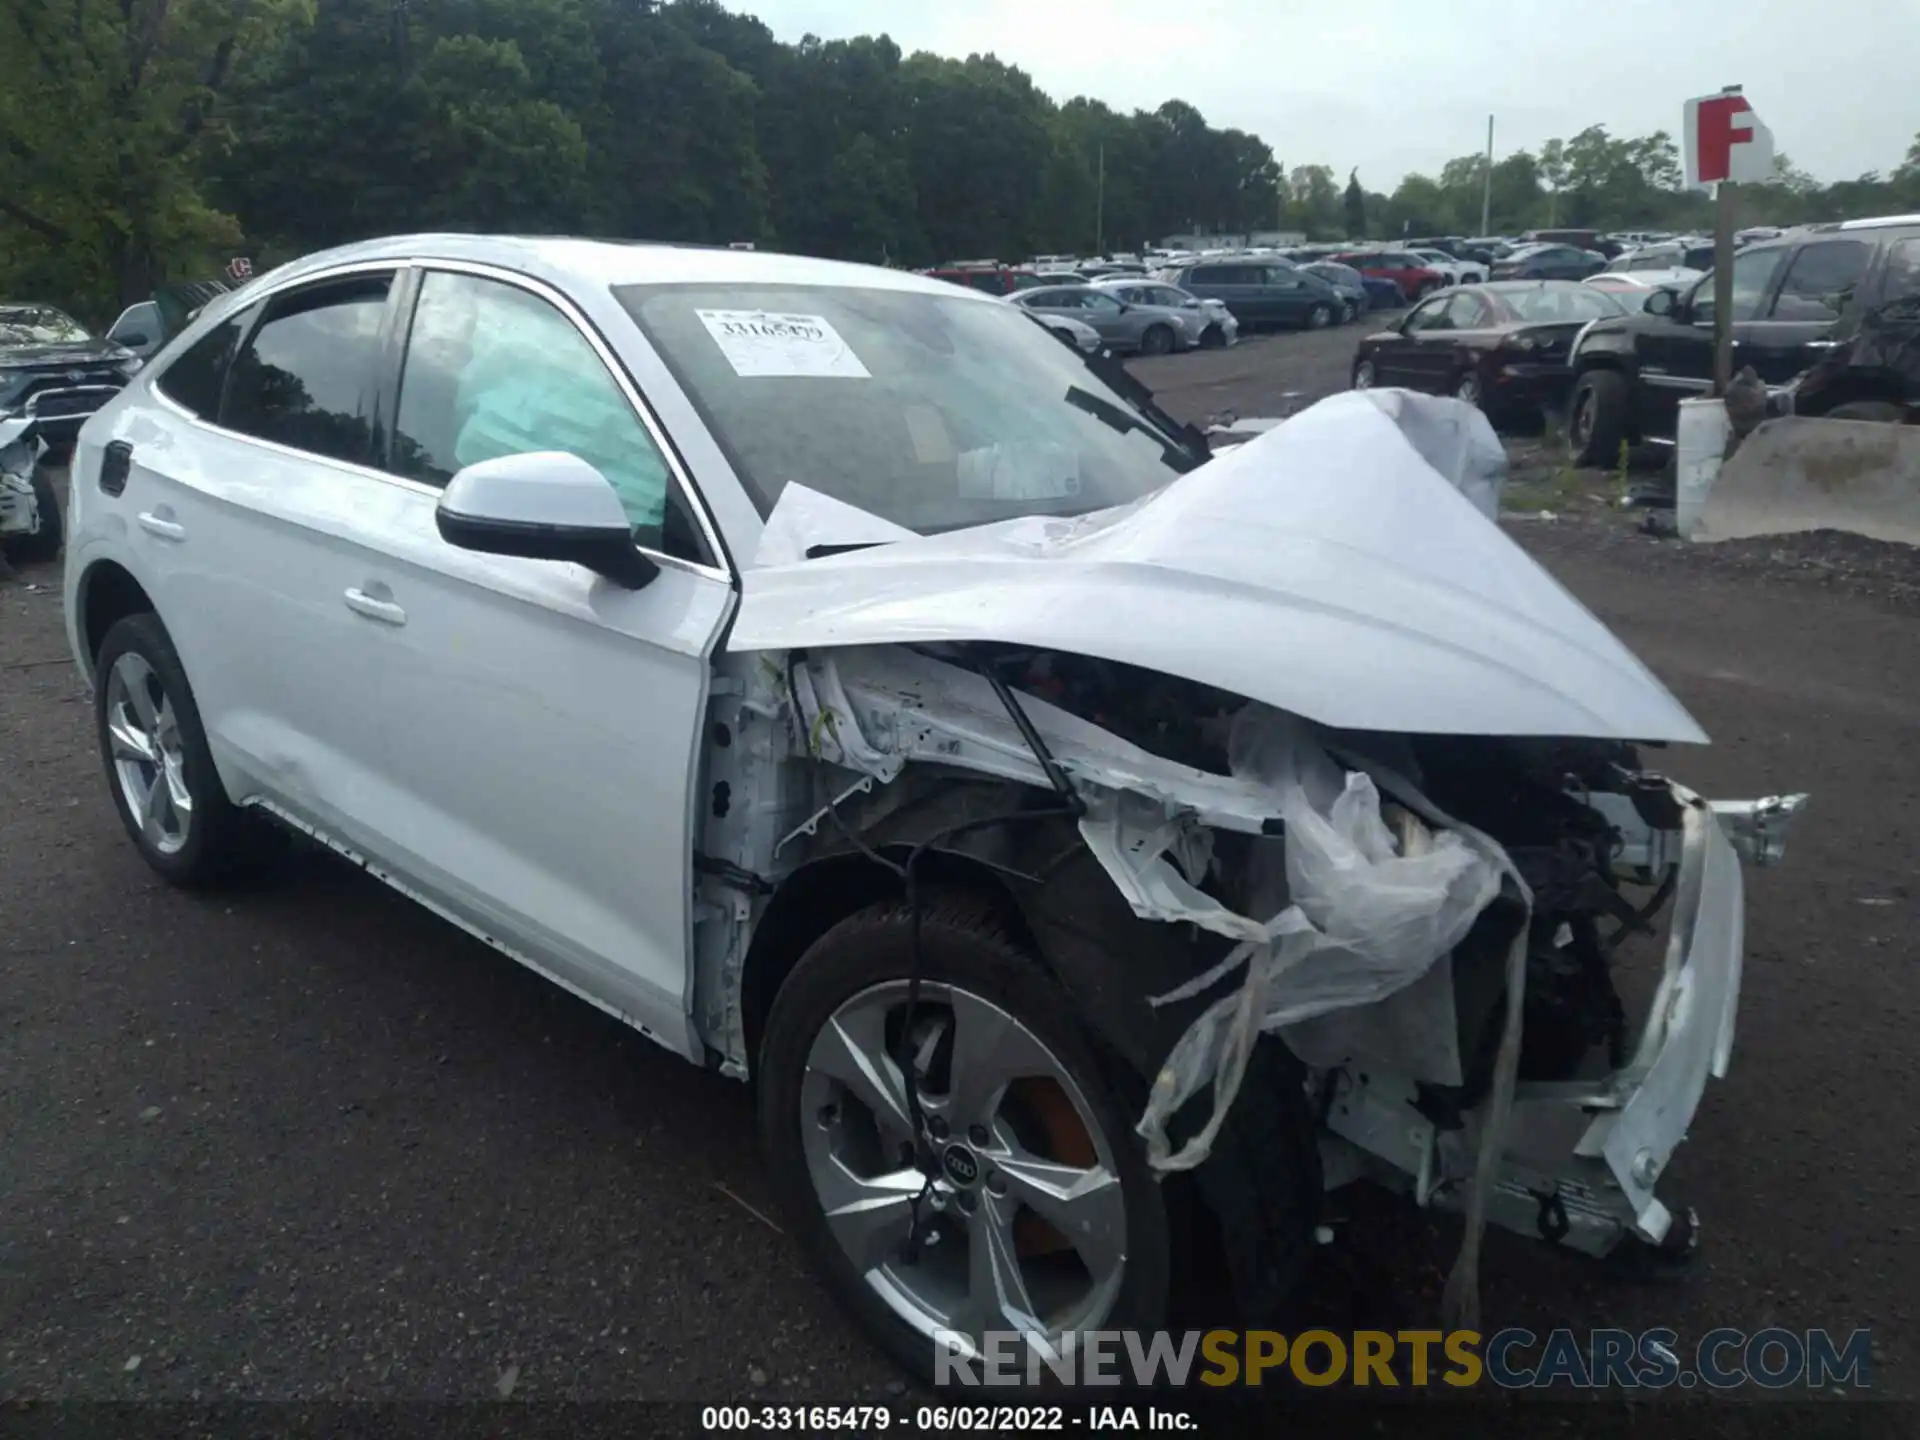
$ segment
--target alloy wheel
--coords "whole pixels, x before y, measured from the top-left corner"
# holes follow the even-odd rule
[[[1362,390],[1371,388],[1375,379],[1375,370],[1371,361],[1360,361],[1355,368],[1352,381],[1353,389]]]
[[[813,1041],[802,1082],[799,1119],[807,1168],[829,1230],[862,1279],[894,1313],[925,1335],[944,1330],[978,1338],[991,1331],[1043,1334],[1055,1346],[1065,1331],[1098,1328],[1115,1308],[1126,1267],[1127,1211],[1114,1153],[1084,1094],[1061,1059],[1025,1025],[990,1000],[957,986],[923,982],[912,1034],[905,1034],[907,983],[889,980],[852,996],[832,1015]],[[898,1051],[910,1057],[923,1117],[916,1147]]]
[[[106,680],[107,731],[113,768],[123,801],[144,843],[161,855],[176,855],[186,846],[192,822],[194,804],[186,779],[184,746],[173,705],[156,671],[141,654],[129,651],[117,657]]]

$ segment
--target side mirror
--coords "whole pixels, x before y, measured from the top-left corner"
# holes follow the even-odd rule
[[[1670,316],[1675,313],[1677,305],[1676,296],[1672,290],[1664,288],[1656,288],[1645,299],[1643,306],[1644,313],[1657,316]]]
[[[443,539],[457,547],[482,553],[578,563],[631,591],[641,589],[658,575],[658,566],[635,547],[631,522],[610,482],[590,463],[564,452],[535,452],[501,457],[467,466],[453,476],[436,507],[436,525]]]

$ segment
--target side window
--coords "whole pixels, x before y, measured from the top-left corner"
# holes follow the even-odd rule
[[[1412,312],[1405,325],[1405,333],[1424,333],[1453,327],[1446,322],[1445,311],[1452,297],[1441,296],[1428,301]]]
[[[1033,307],[1054,310],[1076,310],[1088,308],[1088,302],[1082,294],[1072,288],[1042,292],[1032,303]]]
[[[128,336],[143,336],[147,342],[159,337],[160,322],[158,306],[152,302],[143,302],[128,308],[113,325],[106,338],[125,343]]]
[[[1889,248],[1881,299],[1887,302],[1912,296],[1920,292],[1920,238],[1901,240]]]
[[[1080,307],[1101,314],[1110,315],[1118,313],[1121,302],[1112,295],[1102,292],[1089,290],[1079,297]]]
[[[1735,255],[1731,269],[1733,296],[1732,319],[1736,322],[1754,319],[1785,253],[1777,247],[1761,250],[1750,249]],[[1696,286],[1689,318],[1695,324],[1710,323],[1714,315],[1714,280],[1711,273]]]
[[[1450,298],[1447,313],[1451,328],[1464,330],[1482,328],[1493,322],[1485,301],[1480,296],[1469,293],[1457,293]]]
[[[434,270],[423,278],[413,317],[400,382],[391,467],[398,475],[442,486],[463,466],[508,455],[540,451],[570,452],[596,466],[618,492],[639,542],[692,560],[703,559],[683,503],[672,487],[665,460],[598,354],[570,320],[544,299],[501,281]]]
[[[219,324],[178,354],[157,377],[153,384],[167,397],[199,418],[212,420],[218,416],[222,391],[233,352],[244,326],[244,316],[235,316]]]
[[[1262,272],[1262,277],[1266,285],[1274,289],[1290,291],[1304,289],[1304,284],[1297,270],[1286,267],[1266,267]]]
[[[368,459],[371,435],[367,391],[378,366],[380,328],[392,276],[375,274],[321,284],[272,299],[246,347],[234,361],[219,422],[230,430],[331,458],[361,463]]]
[[[1793,322],[1825,322],[1837,320],[1850,302],[1871,261],[1873,250],[1869,244],[1855,240],[1834,240],[1806,245],[1790,262],[1770,319]]]

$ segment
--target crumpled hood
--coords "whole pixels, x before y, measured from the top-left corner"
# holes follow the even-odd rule
[[[1428,462],[1387,408],[1363,393],[1332,397],[1132,505],[1068,519],[1029,517],[924,538],[805,488],[788,486],[771,516],[727,646],[733,651],[974,640],[1013,643],[1103,658],[1207,684],[1340,729],[1698,742],[1707,736],[1668,690],[1600,623]],[[804,560],[808,546],[865,543],[873,548]]]

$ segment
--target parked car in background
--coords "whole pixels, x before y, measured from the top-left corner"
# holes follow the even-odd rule
[[[1605,259],[1593,252],[1570,245],[1549,243],[1523,247],[1494,262],[1490,277],[1494,280],[1580,280],[1605,268]]]
[[[1197,347],[1209,322],[1202,311],[1160,306],[1129,304],[1095,285],[1079,284],[1026,290],[1009,297],[1015,304],[1041,315],[1061,315],[1093,327],[1101,336],[1106,345],[1118,352],[1160,355]]]
[[[1630,273],[1682,269],[1704,272],[1712,268],[1714,260],[1714,247],[1710,241],[1686,240],[1663,242],[1629,250],[1610,261],[1605,267],[1608,271]]]
[[[1202,312],[1205,322],[1198,339],[1202,348],[1218,348],[1236,343],[1239,337],[1239,322],[1223,302],[1196,296],[1173,284],[1148,277],[1110,277],[1092,282],[1095,288],[1102,290],[1131,305]]]
[[[1324,280],[1338,292],[1343,303],[1342,324],[1373,308],[1368,279],[1351,267],[1330,261],[1311,261],[1300,266],[1303,270]],[[1373,282],[1386,285],[1393,289],[1394,298],[1392,304],[1399,304],[1397,287],[1392,287],[1390,282]]]
[[[165,330],[160,305],[150,300],[128,306],[107,330],[106,339],[123,347],[144,360],[165,340]]]
[[[1335,261],[1360,271],[1363,275],[1392,281],[1399,290],[1403,303],[1412,302],[1450,283],[1450,278],[1409,252],[1393,249],[1344,252],[1333,257]]]
[[[1046,328],[1065,344],[1083,354],[1099,353],[1105,343],[1100,333],[1089,324],[1056,311],[1027,310],[1034,320]]]
[[[1167,277],[1171,283],[1201,299],[1219,300],[1236,317],[1243,331],[1261,327],[1320,329],[1337,322],[1343,305],[1340,295],[1327,281],[1279,258],[1265,260],[1233,259],[1211,260],[1173,269]]]
[[[1632,312],[1644,308],[1645,299],[1656,289],[1684,289],[1700,278],[1699,272],[1688,270],[1649,271],[1632,274],[1605,271],[1589,277],[1580,283],[1590,288],[1614,295]]]
[[[1920,341],[1913,300],[1920,283],[1920,217],[1897,216],[1807,227],[1739,250],[1731,263],[1733,366],[1748,366],[1797,413],[1867,420],[1905,419],[1912,415],[1914,377],[1911,364],[1897,358]],[[1638,313],[1597,323],[1582,336],[1571,360],[1576,374],[1566,432],[1573,457],[1580,464],[1610,464],[1621,443],[1672,443],[1681,399],[1709,392],[1714,371],[1714,277],[1710,272],[1682,290],[1656,289]]]
[[[1089,283],[1090,277],[1078,270],[1064,269],[1053,269],[1022,272],[1020,288],[1037,288],[1041,286],[1051,286]]]
[[[1421,247],[1409,247],[1409,252],[1432,268],[1446,276],[1452,284],[1483,283],[1488,277],[1488,266],[1474,261],[1461,259],[1444,250]]]
[[[1619,299],[1574,282],[1499,282],[1458,288],[1428,297],[1408,313],[1360,342],[1351,372],[1354,389],[1392,386],[1457,396],[1482,407],[1495,422],[1564,405],[1573,379],[1567,356],[1574,339],[1588,323],[1625,313]]]
[[[1021,275],[1030,273],[989,260],[983,261],[957,262],[924,270],[918,273],[993,295],[1006,296],[1021,288]]]
[[[0,303],[0,419],[34,418],[34,433],[45,443],[53,463],[63,463],[84,421],[118,393],[143,364],[141,358],[124,345],[96,336],[63,311],[43,303]]]
[[[1521,238],[1527,244],[1548,244],[1569,246],[1578,249],[1598,251],[1602,240],[1599,232],[1589,229],[1568,228],[1564,229],[1541,229],[1526,231]]]

